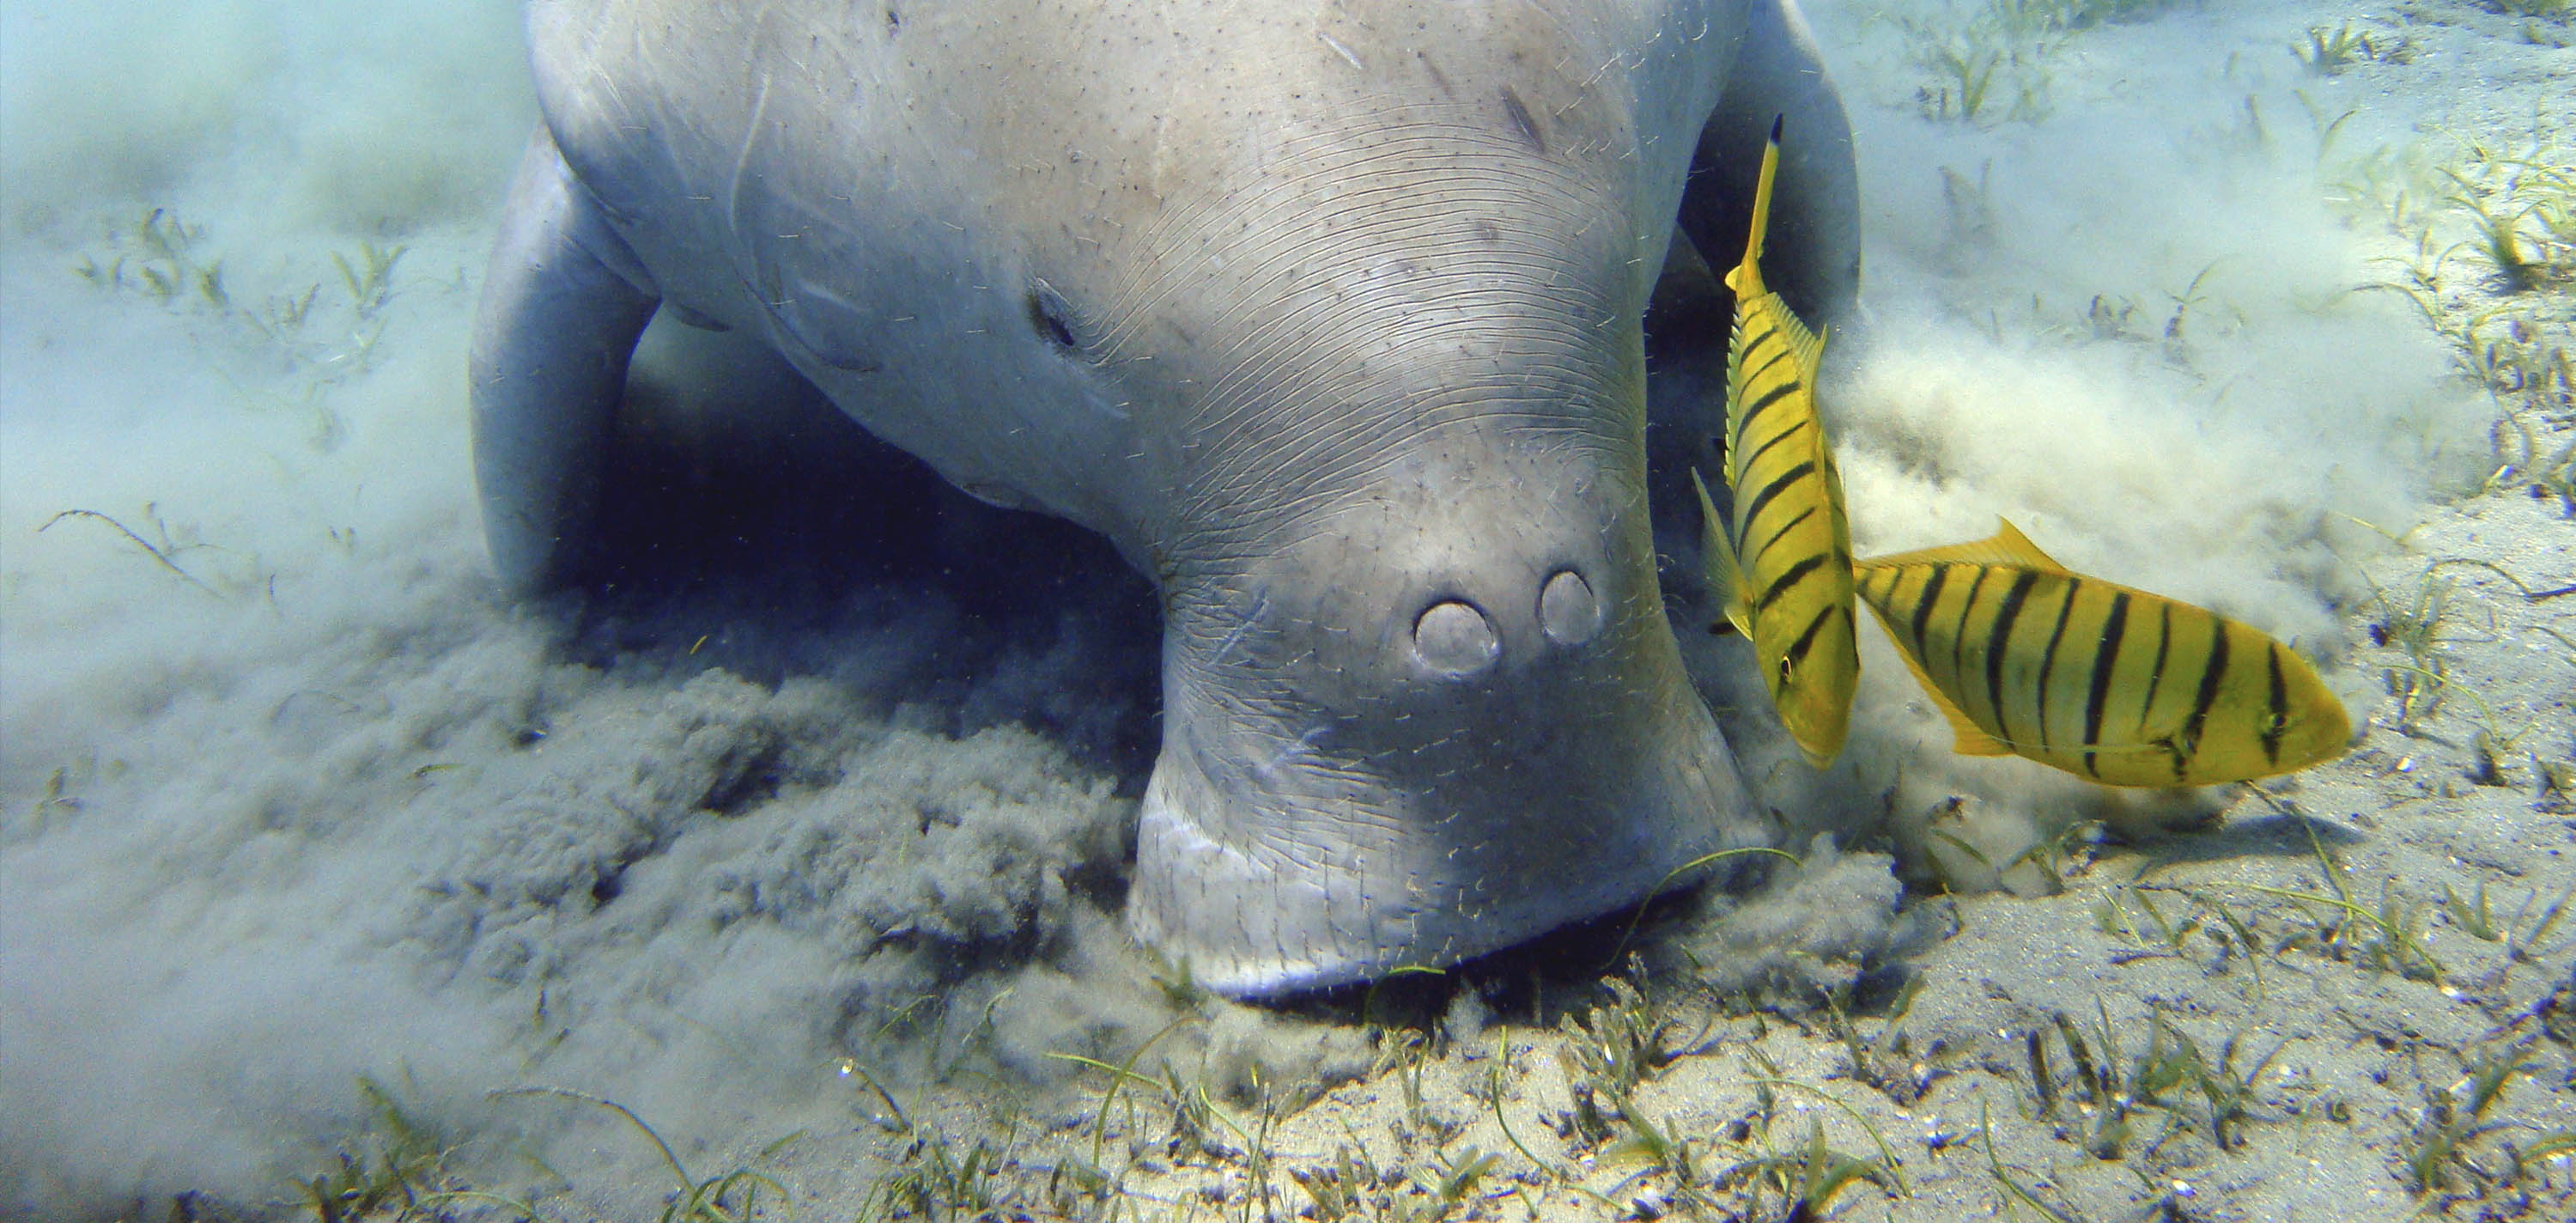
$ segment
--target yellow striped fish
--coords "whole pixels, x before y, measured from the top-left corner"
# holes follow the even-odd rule
[[[2099,782],[2127,786],[2179,786],[2238,781],[2294,771],[2342,755],[2350,735],[2349,716],[2304,658],[2252,628],[2189,604],[2068,572],[2006,521],[1990,539],[1866,560],[1856,566],[1859,591],[1953,727],[1958,752],[1968,755],[2016,754]]]
[[[1781,719],[1814,768],[1829,766],[1843,744],[1859,671],[1849,533],[1839,476],[1815,409],[1813,388],[1824,343],[1763,282],[1759,265],[1780,149],[1781,121],[1775,119],[1761,164],[1748,242],[1741,263],[1724,277],[1737,300],[1728,363],[1725,475],[1732,494],[1732,519],[1722,522],[1695,470],[1692,475],[1704,515],[1703,546],[1711,586],[1726,593],[1726,618],[1750,641]]]

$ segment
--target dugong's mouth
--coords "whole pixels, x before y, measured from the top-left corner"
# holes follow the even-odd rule
[[[1572,658],[1515,659],[1521,635],[1474,633],[1435,606],[1413,625],[1426,662],[1481,665],[1466,677],[1412,676],[1388,692],[1354,694],[1291,666],[1266,672],[1256,692],[1206,657],[1215,647],[1166,644],[1164,744],[1144,799],[1128,918],[1137,935],[1201,984],[1236,997],[1267,996],[1370,979],[1404,966],[1442,966],[1628,905],[1693,878],[1676,870],[1713,851],[1762,841],[1720,732],[1684,677],[1669,628],[1655,605],[1614,615]],[[1353,697],[1330,709],[1295,699],[1306,681]],[[1226,642],[1169,625],[1186,640]],[[1303,666],[1331,666],[1309,653]]]

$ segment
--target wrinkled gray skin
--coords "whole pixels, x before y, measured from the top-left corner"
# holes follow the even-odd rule
[[[590,531],[610,419],[637,335],[657,309],[764,340],[861,423],[987,501],[1049,511],[1107,534],[1163,591],[1165,738],[1144,802],[1129,916],[1135,934],[1220,992],[1261,996],[1451,962],[1643,899],[1695,856],[1763,840],[1725,743],[1684,676],[1659,595],[1647,513],[1641,314],[1678,222],[1718,267],[1736,258],[1753,170],[1774,113],[1787,115],[1787,157],[1766,268],[1802,307],[1828,314],[1849,301],[1858,267],[1848,126],[1790,0],[1009,0],[723,3],[700,0],[537,0],[527,21],[544,118],[519,170],[480,311],[471,366],[475,451],[488,535],[503,581],[524,592],[566,580]]]

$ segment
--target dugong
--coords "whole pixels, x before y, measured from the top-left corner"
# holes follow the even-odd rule
[[[1255,998],[1449,963],[1644,899],[1711,851],[1766,841],[1719,730],[1686,679],[1660,594],[1649,520],[1643,311],[1678,229],[1717,267],[1734,262],[1765,133],[1786,116],[1768,266],[1796,309],[1832,317],[1856,292],[1857,197],[1848,122],[1791,0],[533,0],[526,21],[543,121],[516,170],[469,356],[474,457],[489,548],[506,588],[534,592],[577,575],[628,361],[656,311],[770,346],[858,422],[982,500],[1052,513],[1102,533],[1160,586],[1163,738],[1143,799],[1127,914],[1132,933],[1212,990]]]

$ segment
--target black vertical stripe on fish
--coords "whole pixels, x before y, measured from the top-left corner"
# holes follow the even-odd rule
[[[1755,523],[1768,504],[1788,487],[1812,474],[1815,469],[1812,461],[1802,461],[1787,470],[1760,489],[1739,517],[1739,521],[1748,529]]]
[[[1827,558],[1821,553],[1807,556],[1794,563],[1755,600],[1754,610],[1757,615],[1766,610],[1784,593],[1796,585],[1808,575],[1823,568]]]
[[[1986,684],[1994,726],[2009,735],[2012,731],[2004,717],[2002,673],[2011,633],[2030,590],[2036,583],[2039,575],[2035,570],[2024,569],[2019,571],[2005,594],[1987,642],[1985,660]]]
[[[2034,718],[2039,746],[2045,749],[2051,744],[2048,729],[2048,705],[2055,657],[2080,585],[2072,579],[2061,582],[2065,594],[2044,651],[2036,688]]]
[[[1772,367],[1793,354],[1791,348],[1779,339],[1775,329],[1766,328],[1757,338],[1740,343],[1730,357],[1730,399],[1769,374]]]
[[[1777,386],[1771,387],[1746,406],[1743,411],[1732,423],[1732,433],[1739,440],[1746,436],[1754,419],[1764,410],[1792,395],[1802,388],[1802,382],[1793,376]]]
[[[1803,422],[1783,429],[1764,442],[1740,463],[1736,465],[1739,471],[1749,473],[1753,468],[1770,449],[1802,432]]]
[[[1818,507],[1810,505],[1766,538],[1761,545],[1744,555],[1743,564],[1748,570],[1758,566],[1763,555],[1767,553],[1768,548],[1785,536],[1788,532],[1814,515]]]
[[[1926,652],[1925,635],[1929,619],[1951,568],[1948,562],[1940,562],[1929,566],[1931,572],[1911,617],[1911,635],[1916,655],[1920,657]]]
[[[2281,646],[2276,642],[2268,642],[2267,661],[2269,685],[2268,692],[2268,718],[2259,737],[2268,763],[2278,766],[2281,740],[2286,724],[2288,705],[2286,684],[2281,664]]]
[[[1865,602],[1883,605],[1891,596],[1884,580],[1888,575],[1883,571],[1862,571],[1854,569],[1854,590],[1856,602]],[[1857,629],[1857,615],[1855,615],[1855,629]]]
[[[2121,648],[2130,596],[2126,591],[2116,591],[2097,647],[2088,691],[2083,736],[2083,760],[2087,772],[2098,778],[2094,748],[2100,741],[2103,717],[2113,674]]]
[[[2145,726],[2152,715],[2164,676],[2172,637],[2171,611],[2172,606],[2169,602],[2158,600],[2159,617],[2158,642],[2155,657],[2149,671],[2149,682],[2144,702],[2140,707],[2138,717],[2140,727]]]
[[[1993,571],[1990,566],[1976,565],[1974,578],[1962,601],[1962,607],[1957,622],[1952,629],[1953,653],[1949,678],[1951,691],[1960,692],[1964,703],[1965,658],[1964,652],[1968,636],[1967,626],[1976,609],[1978,596],[1986,579]]]
[[[1771,367],[1791,355],[1791,351],[1786,345],[1782,345],[1768,358],[1763,360],[1760,366],[1743,370],[1738,379],[1741,383],[1748,385],[1768,372]],[[1754,355],[1749,345],[1745,356],[1750,357]],[[1775,334],[1766,331],[1765,336]]]
[[[1870,592],[1872,599],[1884,606],[1893,606],[1903,597],[1901,593],[1913,572],[1911,569],[1891,567],[1869,571],[1859,577],[1858,584],[1862,590]]]
[[[1793,672],[1813,646],[1817,634],[1828,617],[1842,610],[1839,604],[1829,603],[1818,611],[1784,653],[1783,658],[1783,671]]]
[[[2193,708],[2180,735],[2180,747],[2183,756],[2195,754],[2206,717],[2216,700],[2221,678],[2227,667],[2229,652],[2225,622],[2213,620],[2210,652],[2200,679]],[[2183,759],[2178,755],[2176,763],[2177,781],[2183,774]]]

